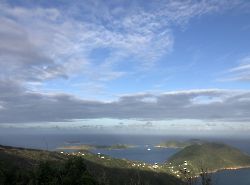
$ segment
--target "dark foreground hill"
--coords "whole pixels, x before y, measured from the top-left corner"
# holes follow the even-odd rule
[[[198,174],[202,168],[208,171],[215,171],[225,169],[235,169],[239,168],[250,167],[250,156],[244,153],[237,149],[227,145],[218,143],[204,143],[202,144],[195,144],[187,147],[182,150],[171,157],[168,161],[169,164],[170,162],[173,166],[177,166],[181,168],[186,168],[187,170]]]
[[[166,173],[147,169],[143,170],[140,167],[136,168],[129,168],[131,162],[127,161],[109,158],[106,160],[109,162],[101,163],[97,160],[101,160],[104,158],[99,158],[94,154],[89,153],[86,151],[80,155],[71,155],[63,153],[29,149],[0,146],[0,185],[52,185],[60,184],[61,185],[95,185],[99,184],[106,185],[170,185],[179,185],[184,184],[179,179]]]

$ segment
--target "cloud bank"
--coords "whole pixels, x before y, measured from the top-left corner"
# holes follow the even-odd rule
[[[118,100],[109,102],[95,101],[90,101],[79,99],[73,96],[65,94],[46,94],[31,92],[29,92],[24,88],[16,86],[15,82],[11,81],[7,82],[1,82],[0,89],[1,93],[0,100],[0,123],[17,123],[40,122],[50,122],[71,121],[75,119],[107,118],[124,119],[158,120],[171,119],[192,119],[216,121],[216,120],[229,121],[250,121],[250,116],[249,112],[250,106],[250,92],[238,91],[216,90],[195,90],[175,92],[168,92],[160,95],[148,94],[138,94],[120,97]]]

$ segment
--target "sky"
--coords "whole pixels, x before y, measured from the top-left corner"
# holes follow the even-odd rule
[[[159,0],[152,1],[136,0],[74,0],[70,1],[62,0],[35,0],[0,0],[0,129],[34,128],[39,129],[77,129],[112,130],[112,132],[156,132],[189,131],[194,133],[200,131],[211,133],[215,132],[232,134],[236,132],[241,133],[250,131],[250,47],[250,2],[246,0]]]

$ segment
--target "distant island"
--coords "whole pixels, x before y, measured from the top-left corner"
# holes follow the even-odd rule
[[[155,147],[162,148],[184,148],[191,145],[196,144],[200,144],[204,143],[204,141],[197,139],[190,139],[192,140],[183,141],[175,140],[171,140],[159,143],[160,144],[155,145]]]
[[[80,145],[70,145],[59,147],[58,146],[57,150],[87,150],[104,149],[108,150],[123,149],[127,149],[137,147],[134,145],[123,144],[107,145],[94,145],[82,144]]]
[[[80,141],[76,140],[68,140],[70,141],[65,141],[66,144],[80,144]]]
[[[172,156],[167,162],[169,164],[178,168],[185,168],[189,171],[191,171],[196,174],[199,174],[201,169],[205,169],[210,172],[214,172],[220,170],[226,169],[230,169],[249,168],[250,166],[250,156],[233,147],[229,146],[225,144],[217,143],[210,143],[206,142],[201,144],[194,144],[186,147]]]

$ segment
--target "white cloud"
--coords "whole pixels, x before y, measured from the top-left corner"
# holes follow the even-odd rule
[[[101,118],[122,119],[158,120],[185,119],[191,119],[213,121],[250,121],[249,111],[250,107],[250,92],[246,91],[212,90],[197,90],[185,92],[184,91],[178,92],[158,94],[139,94],[123,96],[116,100],[107,102],[99,101],[93,101],[80,99],[70,95],[61,93],[53,94],[44,94],[36,92],[30,92],[22,88],[16,82],[12,81],[5,82],[1,80],[0,87],[0,93],[1,91],[0,101],[4,109],[0,109],[0,123],[19,123],[42,122],[55,122],[72,121],[76,119],[97,119]],[[201,103],[194,100],[204,96],[209,97],[212,99],[220,99],[220,101],[212,101],[204,103]],[[144,101],[148,100],[149,97],[151,101]]]
[[[248,93],[242,93],[243,98],[239,99],[236,95],[226,97],[226,92],[211,90],[167,93],[160,95],[134,95],[123,97],[117,101],[106,102],[92,101],[86,101],[64,93],[55,93],[51,95],[39,93],[39,85],[53,79],[63,78],[69,80],[79,78],[75,85],[85,83],[85,87],[92,84],[97,87],[103,87],[102,83],[119,78],[130,72],[125,69],[123,71],[116,68],[119,63],[126,64],[128,58],[131,62],[131,69],[135,66],[140,69],[149,69],[163,56],[172,51],[174,42],[174,32],[171,26],[185,26],[193,18],[215,12],[227,10],[241,2],[237,1],[202,1],[196,2],[189,0],[185,1],[156,1],[148,2],[151,8],[147,7],[147,3],[134,6],[133,3],[126,1],[117,3],[113,2],[92,1],[80,2],[73,4],[67,2],[65,6],[51,7],[46,7],[34,2],[30,7],[14,5],[0,2],[0,100],[2,108],[0,108],[0,122],[18,122],[61,121],[88,118],[100,118],[107,117],[114,118],[167,119],[183,118],[188,119],[240,119],[249,120],[248,111]],[[192,100],[200,96],[208,96],[214,98],[225,97],[221,102],[214,101],[199,105]],[[96,61],[91,55],[95,49],[108,49],[107,55],[101,60]],[[36,86],[36,92],[31,92],[26,86]],[[240,67],[236,71],[241,71],[245,67]]]
[[[174,1],[148,2],[152,8],[146,8],[146,3],[139,6],[133,6],[133,3],[126,2],[108,2],[104,3],[100,1],[86,1],[85,3],[77,2],[75,4],[69,3],[65,6],[51,7],[50,8],[42,6],[37,3],[30,7],[10,5],[7,3],[1,3],[0,9],[1,33],[0,53],[5,53],[0,59],[0,64],[7,67],[2,75],[11,76],[10,73],[17,74],[16,78],[22,78],[28,81],[43,80],[60,77],[83,76],[95,81],[107,81],[115,79],[125,75],[128,71],[118,71],[114,69],[118,62],[125,62],[128,57],[137,61],[136,65],[140,68],[150,68],[162,56],[171,52],[174,41],[171,27],[175,24],[182,25],[187,23],[191,18],[212,12],[227,9],[235,5],[234,1],[230,2],[226,1],[203,1],[199,2],[187,1]],[[110,54],[100,62],[102,64],[96,64],[90,56],[91,52],[97,48],[111,48]]]
[[[227,71],[226,76],[222,81],[243,81],[247,82],[250,81],[250,56],[245,56],[247,57],[242,58],[237,66],[232,68]]]

